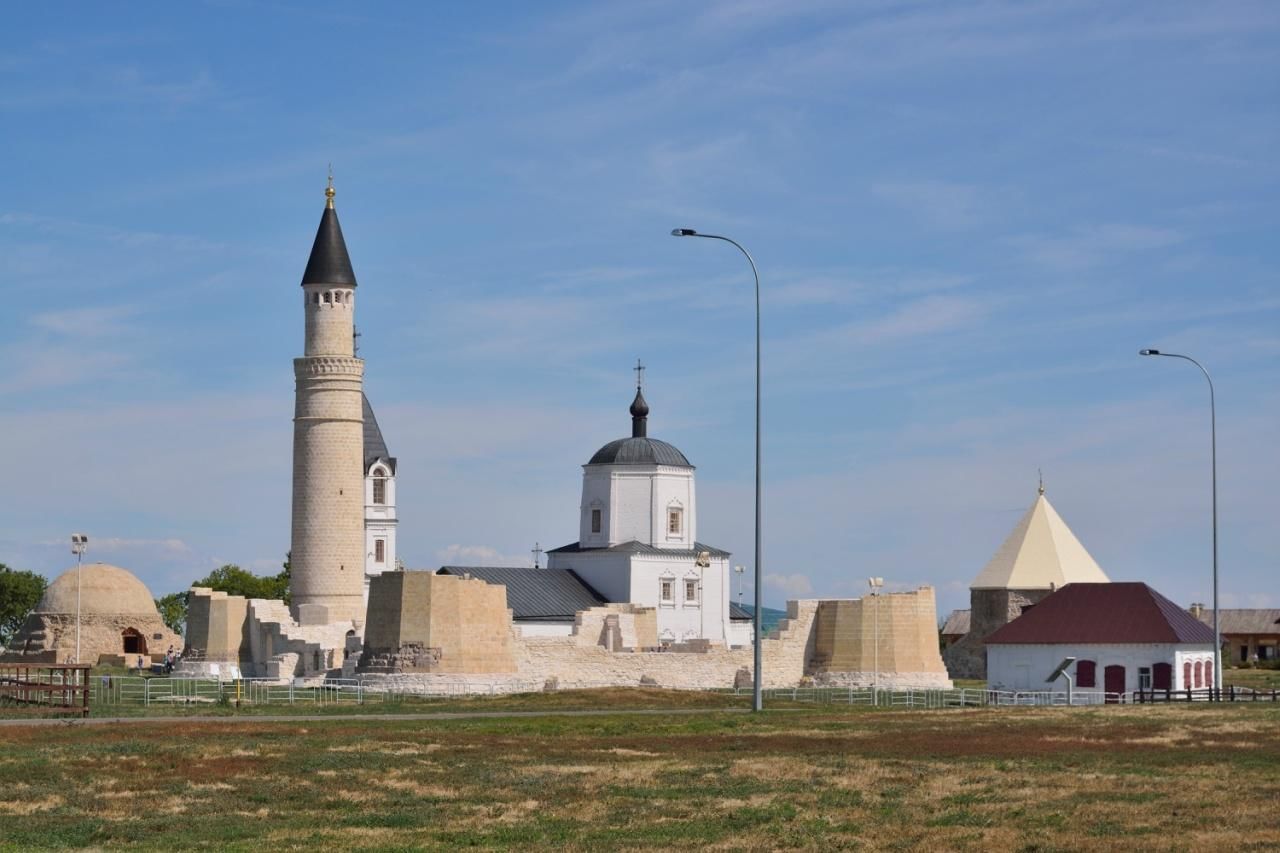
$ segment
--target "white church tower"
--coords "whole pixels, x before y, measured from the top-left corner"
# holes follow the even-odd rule
[[[735,643],[730,618],[730,553],[697,542],[694,469],[682,452],[669,443],[647,436],[649,408],[639,384],[630,409],[632,420],[631,436],[612,441],[600,448],[583,467],[579,541],[548,552],[548,568],[571,569],[609,601],[641,604],[657,610],[659,639],[665,644],[704,640],[719,644]]]
[[[362,395],[363,407],[363,430],[365,526],[364,600],[367,606],[369,585],[372,577],[396,568],[396,459],[390,455],[378,423],[368,399]]]
[[[305,337],[304,356],[294,360],[296,387],[293,450],[293,484],[291,550],[291,608],[294,618],[303,624],[364,623],[365,542],[363,392],[363,361],[355,356],[353,339],[356,281],[334,206],[334,191],[330,177],[327,201],[301,284],[304,297]]]

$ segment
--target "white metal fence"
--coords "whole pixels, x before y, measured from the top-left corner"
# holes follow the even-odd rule
[[[436,699],[504,695],[547,691],[543,681],[504,681],[483,683],[465,680],[434,679],[430,682],[392,682],[355,679],[328,679],[320,683],[254,678],[227,680],[173,677],[102,676],[91,680],[91,703],[102,706],[227,705],[246,704],[329,705],[403,702],[407,699]],[[797,687],[764,689],[765,700],[910,709],[934,709],[980,707],[1094,705],[1135,702],[1138,696],[1075,690],[1069,699],[1065,691],[1003,691],[980,689],[886,689],[827,687]],[[593,682],[560,683],[554,689],[559,691],[614,687],[619,685]],[[751,696],[751,687],[707,690],[739,697]]]

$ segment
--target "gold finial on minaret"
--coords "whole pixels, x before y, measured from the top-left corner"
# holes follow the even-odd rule
[[[325,191],[326,199],[327,197],[326,207],[330,209],[334,209],[334,200],[335,192],[333,184],[333,180],[332,163],[329,164],[328,179],[328,185]]]

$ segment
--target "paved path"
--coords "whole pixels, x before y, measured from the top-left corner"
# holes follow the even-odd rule
[[[414,714],[383,714],[379,713],[347,714],[200,716],[168,715],[164,716],[114,717],[16,718],[0,719],[0,727],[31,726],[77,726],[145,724],[161,725],[179,722],[212,723],[248,723],[350,721],[424,721],[470,719],[525,718],[556,716],[584,717],[617,716],[690,715],[713,713],[750,713],[748,708],[726,707],[727,708],[679,709],[554,710],[538,711],[439,712]]]

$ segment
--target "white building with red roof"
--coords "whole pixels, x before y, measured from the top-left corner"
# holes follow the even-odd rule
[[[986,638],[988,685],[991,689],[1018,690],[1062,689],[1044,683],[1067,656],[1077,658],[1067,670],[1078,690],[1117,694],[1143,690],[1207,689],[1213,685],[1213,630],[1141,581],[1105,583],[1072,583],[1055,591]]]

